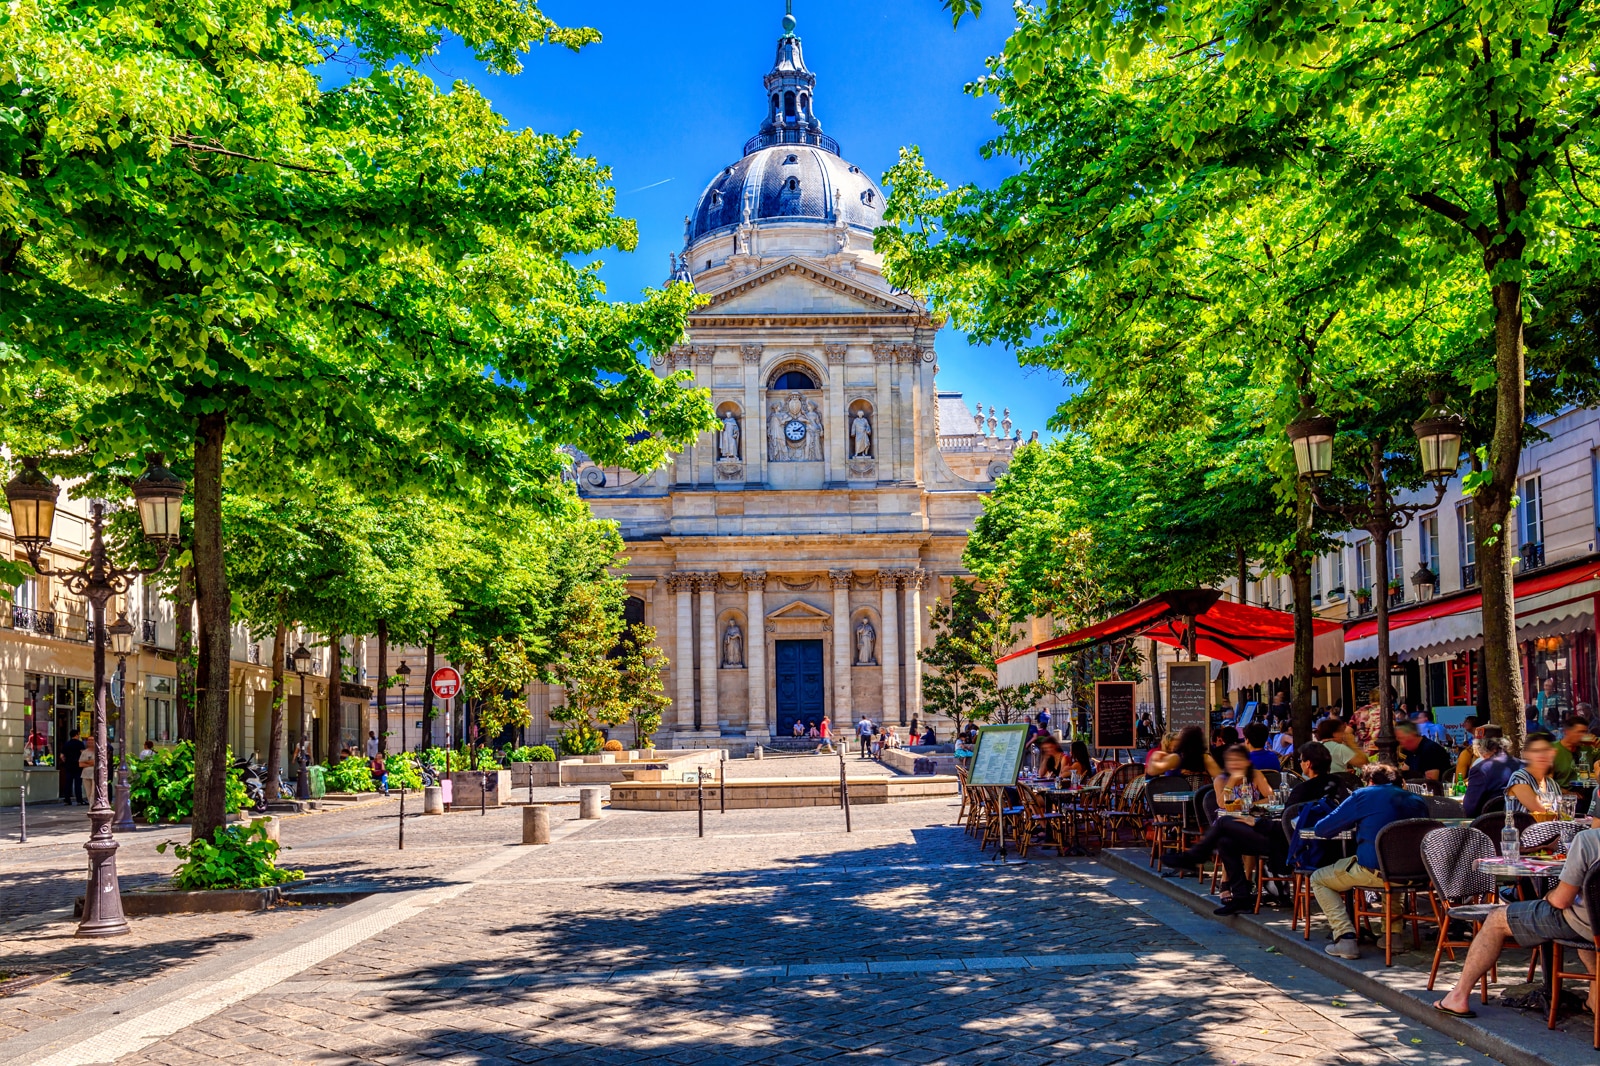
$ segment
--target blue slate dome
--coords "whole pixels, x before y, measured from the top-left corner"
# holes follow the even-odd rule
[[[785,16],[785,32],[779,39],[774,67],[763,79],[768,110],[756,136],[746,142],[743,158],[723,169],[706,187],[686,225],[686,246],[719,231],[768,220],[811,221],[833,225],[840,223],[871,230],[882,223],[883,194],[869,176],[839,156],[837,141],[823,133],[813,109],[815,76],[804,64],[800,38],[793,33],[793,15]]]

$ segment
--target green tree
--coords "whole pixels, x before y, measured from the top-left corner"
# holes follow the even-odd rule
[[[626,631],[610,662],[618,677],[619,701],[634,729],[634,747],[639,748],[651,746],[654,732],[660,728],[665,713],[672,701],[666,694],[663,673],[668,664],[667,655],[657,644],[657,631],[653,626],[635,625]]]
[[[1012,618],[1016,615],[1003,573],[987,583],[954,579],[950,598],[937,600],[930,610],[932,642],[919,652],[919,658],[932,669],[923,676],[924,708],[953,718],[957,732],[969,723],[1021,721],[1045,687],[1044,682],[1002,687],[997,660],[1006,654],[1015,642]]]
[[[170,453],[194,493],[192,560],[201,650],[195,838],[221,825],[230,609],[222,526],[224,486],[232,455],[261,479],[284,461],[373,486],[450,486],[491,499],[546,492],[561,460],[555,446],[574,443],[598,460],[647,470],[712,422],[705,397],[651,373],[638,356],[678,340],[693,293],[679,285],[632,305],[606,301],[591,254],[636,244],[634,225],[615,216],[608,171],[577,153],[575,139],[512,130],[467,83],[442,92],[421,70],[446,37],[461,40],[489,70],[515,73],[528,46],[547,41],[577,48],[598,35],[556,25],[533,1],[397,0],[380,6],[283,0],[129,0],[112,10],[77,0],[22,0],[0,22],[0,114],[0,288],[0,335],[6,338],[5,374],[33,382],[54,373],[104,390],[50,444],[51,457],[108,466],[150,449]],[[343,83],[322,80],[329,55],[359,57]]]

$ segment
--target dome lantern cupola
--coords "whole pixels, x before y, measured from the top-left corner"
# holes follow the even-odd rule
[[[783,22],[784,33],[778,40],[774,66],[763,78],[767,98],[766,116],[760,126],[758,134],[747,142],[744,149],[746,155],[765,147],[783,144],[812,145],[838,155],[838,142],[822,133],[822,125],[815,115],[813,107],[815,76],[805,65],[800,37],[794,32],[796,24],[790,0]]]

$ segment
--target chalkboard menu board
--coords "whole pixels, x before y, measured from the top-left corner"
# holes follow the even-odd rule
[[[1135,686],[1133,682],[1112,681],[1096,683],[1095,691],[1094,747],[1102,749],[1136,747],[1135,716]]]
[[[1374,668],[1351,669],[1350,674],[1354,698],[1352,710],[1378,701],[1378,671]]]
[[[1176,662],[1168,664],[1167,687],[1166,691],[1169,729],[1180,730],[1192,725],[1201,727],[1209,736],[1210,661]]]
[[[1026,747],[1028,727],[1024,724],[984,726],[980,728],[969,781],[970,785],[987,786],[1008,786],[1015,785]]]

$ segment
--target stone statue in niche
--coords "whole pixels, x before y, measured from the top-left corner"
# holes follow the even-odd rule
[[[741,628],[736,621],[730,620],[723,637],[723,656],[722,667],[744,667],[743,646],[743,637]]]
[[[852,458],[868,458],[872,456],[872,447],[871,443],[872,431],[871,423],[865,411],[858,409],[851,423],[850,433],[852,446]]]
[[[739,445],[740,431],[737,419],[731,412],[725,412],[722,416],[722,427],[718,437],[718,458],[722,460],[738,460],[740,456]]]
[[[875,650],[876,632],[869,619],[863,618],[855,629],[855,644],[856,656],[854,666],[876,665]]]

